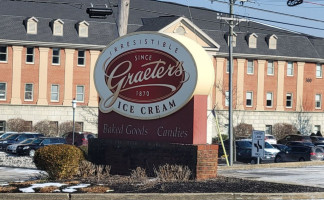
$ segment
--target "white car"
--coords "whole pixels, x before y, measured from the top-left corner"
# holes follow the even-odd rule
[[[265,134],[265,142],[268,142],[270,144],[277,144],[277,140],[276,139],[273,135],[267,134]]]

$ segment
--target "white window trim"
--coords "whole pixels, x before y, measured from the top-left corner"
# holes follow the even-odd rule
[[[293,106],[293,94],[291,93],[286,93],[286,108],[292,108]],[[290,94],[291,98],[290,102],[291,100],[291,106],[287,106],[287,95]]]
[[[37,34],[38,24],[38,19],[34,17],[32,17],[28,19],[27,22],[27,34]],[[33,30],[30,29],[30,26],[33,25],[35,26],[35,29]]]
[[[86,63],[86,51],[84,50],[78,50],[77,55],[78,53],[77,62],[77,66],[85,67]],[[84,53],[84,58],[83,56],[84,63],[83,64],[79,64],[79,51],[83,51]]]
[[[59,88],[59,84],[52,84],[51,87],[51,96],[50,101],[53,102],[59,102],[60,99],[59,94],[60,89]],[[53,90],[52,91],[53,87],[52,89],[53,86],[57,86],[57,100],[53,100],[52,98]]]
[[[320,94],[315,94],[315,109],[321,109],[322,101],[321,103],[322,99],[322,95]],[[321,106],[317,107],[317,103],[318,101],[316,99],[317,96],[319,96],[319,101],[320,105]]]
[[[34,84],[30,83],[26,83],[25,86],[25,87],[24,91],[25,89],[24,94],[24,101],[33,101],[34,93],[33,95],[34,89]],[[27,93],[26,89],[26,85],[30,85],[28,84],[32,85],[31,98],[32,99],[26,99],[26,91]],[[29,90],[28,92],[30,92]]]
[[[85,86],[83,85],[77,85],[76,88],[76,101],[79,102],[84,102],[85,98]],[[82,95],[83,95],[82,101],[80,101],[77,99],[78,93],[79,95],[78,91],[78,87],[83,87],[83,91]]]
[[[35,56],[35,48],[33,47],[26,47],[26,64],[34,64]],[[33,48],[33,54],[32,52],[33,62],[28,62],[27,60],[27,56],[32,54],[28,54],[28,48]]]
[[[270,61],[272,60],[268,61],[267,66],[267,75],[272,76],[274,76],[275,72],[274,61]],[[269,69],[268,71],[269,67],[269,62],[272,62],[272,67],[273,71],[272,69],[272,74],[269,74]]]
[[[323,68],[321,64],[316,64],[316,78],[322,78],[323,76]],[[320,76],[317,76],[317,70],[318,72],[317,68],[319,65],[321,74]]]
[[[52,65],[56,65],[56,66],[60,65],[61,57],[60,59],[61,55],[61,49],[59,48],[53,48],[52,51]],[[57,55],[58,59],[58,63],[53,63],[54,53],[54,49],[57,49],[58,51],[58,57]]]
[[[52,29],[53,27],[53,35],[56,36],[63,36],[63,34],[64,26],[63,28],[64,22],[62,20],[58,19],[54,21],[52,27],[53,25]],[[60,30],[60,32],[57,31]]]
[[[88,37],[89,31],[89,23],[87,21],[83,21],[79,23],[78,26],[78,31],[79,37]],[[85,33],[82,33],[81,29],[84,28],[86,30]]]
[[[0,84],[5,84],[5,94],[4,99],[0,99],[0,101],[6,101],[7,93],[7,83],[5,82],[0,82]]]
[[[5,52],[6,57],[5,61],[0,60],[0,63],[7,63],[8,61],[8,46],[2,45],[0,45],[0,47],[6,47],[6,54]],[[1,55],[1,51],[0,53]],[[2,54],[4,54],[3,52]]]
[[[254,60],[248,60],[247,65],[247,74],[251,74],[250,75],[254,74]],[[249,67],[249,61],[252,61],[252,73],[249,73],[249,69],[248,71]]]
[[[224,103],[227,108],[229,105],[229,91],[225,91],[225,103]]]
[[[294,63],[292,62],[288,62],[287,65],[287,76],[292,76],[290,77],[294,76]],[[288,73],[289,69],[288,71],[289,67],[288,69],[289,63],[291,63],[292,69],[292,74],[288,74]]]
[[[246,107],[253,107],[253,91],[247,91],[246,94]],[[247,97],[247,93],[251,93],[251,105],[247,105],[247,99],[248,101]]]
[[[266,107],[271,108],[273,107],[273,93],[271,92],[267,92],[266,95]],[[268,98],[268,94],[271,94],[271,106],[268,106],[267,104]]]

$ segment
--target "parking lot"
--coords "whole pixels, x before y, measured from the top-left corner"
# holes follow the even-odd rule
[[[218,171],[218,175],[225,176],[254,180],[272,182],[278,183],[295,184],[299,185],[319,187],[324,188],[324,179],[321,177],[324,177],[324,164],[323,160],[318,162],[299,162],[274,164],[254,165],[235,165],[231,167],[223,166],[219,167]]]

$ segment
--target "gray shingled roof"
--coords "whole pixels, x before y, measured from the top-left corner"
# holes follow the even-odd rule
[[[0,1],[0,43],[5,43],[6,40],[28,41],[32,42],[55,43],[66,44],[67,48],[70,44],[79,44],[86,48],[88,44],[90,50],[96,44],[98,49],[102,48],[117,37],[117,32],[115,23],[117,15],[117,0],[95,0],[91,1],[85,0],[63,0],[69,4],[59,4],[63,1],[58,0],[52,0],[49,2],[59,2],[58,4],[52,3],[41,3],[18,1]],[[220,15],[226,16],[226,14],[203,8],[191,7],[190,12],[187,6],[151,0],[131,0],[129,19],[128,32],[141,31],[155,31],[159,30],[172,22],[182,16],[188,18],[211,38],[220,45],[220,53],[226,54],[228,51],[225,35],[228,31],[228,25],[223,21],[216,18]],[[237,45],[234,49],[234,53],[238,54],[262,55],[266,55],[288,57],[313,58],[324,58],[324,40],[321,38],[315,38],[260,23],[252,22],[241,22],[234,30],[237,35]],[[90,18],[86,12],[86,8],[90,7],[90,2],[97,7],[110,2],[108,5],[113,9],[113,15],[109,16],[105,19]],[[38,35],[27,35],[23,20],[33,16],[38,19]],[[54,19],[61,19],[64,23],[64,36],[53,36],[49,23]],[[75,24],[84,20],[89,22],[89,38],[79,38],[77,32]],[[278,48],[275,50],[269,49],[265,38],[270,34],[275,34],[278,38]],[[258,36],[256,49],[249,48],[245,37],[248,33],[256,33]]]

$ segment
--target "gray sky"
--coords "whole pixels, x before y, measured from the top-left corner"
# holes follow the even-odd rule
[[[286,29],[304,33],[324,38],[324,0],[313,0],[305,1],[301,4],[297,6],[292,7],[288,7],[285,0],[253,0],[245,2],[242,7],[241,5],[238,0],[237,0],[234,9],[234,14],[248,17],[252,18],[250,19],[256,21]],[[202,7],[218,11],[225,12],[229,13],[229,6],[228,4],[229,0],[215,0],[212,4],[210,0],[160,0],[171,2],[192,6]],[[298,25],[296,26],[288,25],[290,24]],[[252,19],[253,18],[259,18],[257,19]],[[282,23],[275,23],[280,22]]]

